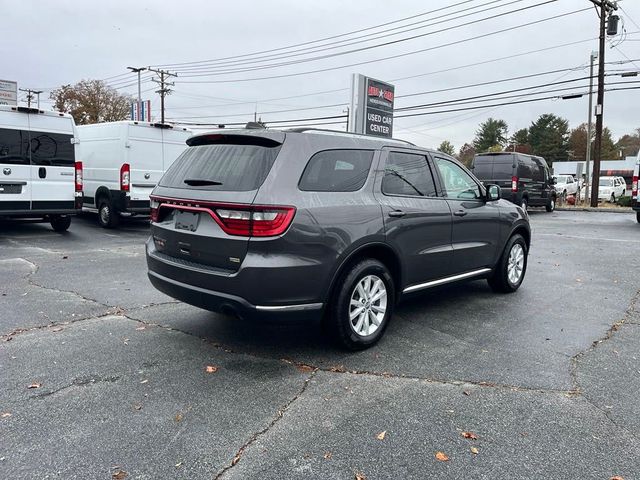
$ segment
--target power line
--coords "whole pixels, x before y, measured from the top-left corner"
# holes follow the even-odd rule
[[[160,78],[158,79],[152,79],[152,81],[160,85],[160,89],[155,92],[160,95],[161,105],[161,123],[164,124],[165,122],[165,96],[169,94],[172,90],[166,87],[175,85],[173,82],[169,82],[165,79],[168,77],[177,77],[177,73],[172,73],[168,71],[159,69],[154,69],[148,66],[148,70],[158,74]]]
[[[335,70],[393,59],[396,59],[416,54],[434,50],[467,42],[517,29],[542,23],[547,21],[554,20],[571,15],[589,10],[589,8],[584,8],[549,17],[502,29],[447,43],[422,49],[386,57],[344,65],[319,69],[303,72],[264,77],[240,78],[224,80],[189,80],[180,82],[181,84],[192,83],[234,83],[276,79],[292,77]]]
[[[494,4],[506,0],[493,0],[483,4],[438,16],[410,24],[374,33],[314,47],[309,47],[278,54],[258,57],[248,60],[238,60],[178,68],[179,72],[202,72],[221,73],[217,71],[222,68],[254,65],[254,67],[272,60],[278,60],[342,48],[349,46],[368,42],[438,25],[475,15],[524,1],[525,0],[512,0],[506,3],[458,16],[451,16],[474,9]],[[423,35],[396,40],[399,42],[441,32],[447,29],[433,31]],[[385,33],[403,28],[406,30],[392,33]],[[451,28],[458,28],[468,24],[463,24]],[[377,48],[376,44],[366,48]],[[237,70],[233,73],[249,70]],[[416,27],[406,28],[414,25],[420,25]],[[445,20],[433,21],[441,18]]]

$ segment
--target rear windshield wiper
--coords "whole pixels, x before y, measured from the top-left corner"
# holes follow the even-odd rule
[[[199,179],[186,179],[185,178],[184,183],[191,186],[211,186],[222,185],[222,182],[217,181],[213,180]]]

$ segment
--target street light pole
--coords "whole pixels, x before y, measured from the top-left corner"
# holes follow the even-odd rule
[[[138,77],[138,103],[137,120],[141,120],[141,101],[142,103],[141,96],[141,72],[146,70],[148,68],[144,67],[138,67],[140,68],[132,67],[126,67],[134,73],[137,73]]]
[[[594,61],[598,56],[598,52],[592,51],[590,58],[590,79],[588,109],[587,145],[586,148],[586,173],[585,196],[585,204],[589,204],[589,186],[591,185],[590,178],[591,147],[591,136],[593,112],[592,108],[593,78]]]

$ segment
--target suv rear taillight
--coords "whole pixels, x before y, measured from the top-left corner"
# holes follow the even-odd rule
[[[632,195],[634,198],[638,196],[638,185],[639,177],[638,175],[634,175],[632,181]]]
[[[291,206],[259,205],[211,203],[207,202],[178,200],[151,196],[151,220],[157,222],[161,217],[161,210],[170,209],[208,213],[227,235],[251,237],[267,237],[281,235],[288,229],[295,215],[296,208]]]
[[[518,184],[519,178],[516,176],[512,176],[511,189],[512,192],[517,192],[518,190]]]
[[[130,165],[126,163],[121,165],[120,172],[120,189],[126,192],[130,191]]]
[[[80,161],[76,161],[75,164],[75,191],[78,192],[82,192],[83,188],[83,163]]]

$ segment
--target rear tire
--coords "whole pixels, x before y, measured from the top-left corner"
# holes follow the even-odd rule
[[[521,285],[526,273],[528,255],[528,251],[526,243],[523,237],[519,234],[515,234],[509,240],[506,245],[501,257],[496,265],[492,274],[487,280],[490,286],[495,292],[504,293],[514,293]]]
[[[99,201],[98,212],[98,221],[100,225],[104,228],[115,228],[119,223],[119,215],[114,209],[109,199],[104,199],[104,198]]]
[[[615,194],[613,192],[611,195],[610,202],[613,204],[615,204],[616,200]]]
[[[523,197],[521,201],[521,207],[525,212],[526,214],[528,206],[528,201],[526,197]]]
[[[381,338],[391,318],[395,301],[395,288],[391,274],[385,265],[375,259],[365,259],[356,264],[339,278],[336,289],[330,301],[327,324],[330,333],[338,345],[349,350],[361,350],[372,346]]]
[[[70,226],[71,222],[71,217],[66,215],[56,215],[51,217],[50,223],[54,231],[61,233],[67,231]]]
[[[556,203],[556,199],[553,195],[545,207],[547,212],[553,212],[555,209]]]
[[[637,223],[640,223],[640,211],[637,211],[636,213],[636,217]]]

